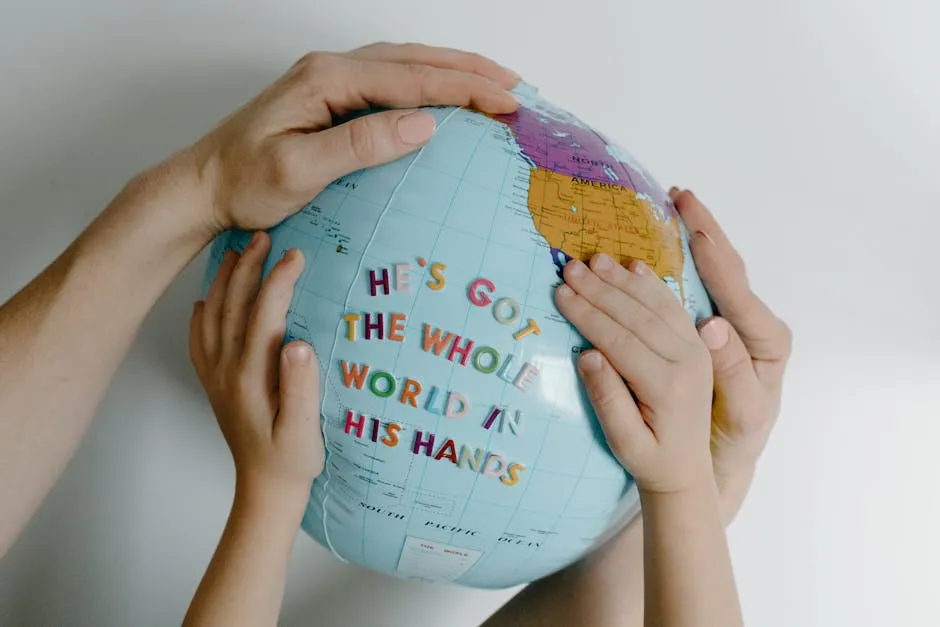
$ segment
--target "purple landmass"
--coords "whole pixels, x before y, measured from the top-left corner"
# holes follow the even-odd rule
[[[665,191],[637,164],[629,164],[614,157],[607,149],[607,141],[599,134],[592,130],[568,113],[540,101],[537,109],[522,106],[514,114],[497,116],[499,120],[508,125],[526,157],[537,167],[573,177],[596,182],[619,185],[647,196],[668,215],[675,215],[675,210]]]

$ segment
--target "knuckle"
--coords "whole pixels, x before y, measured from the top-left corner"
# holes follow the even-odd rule
[[[348,124],[348,138],[351,151],[357,162],[364,163],[372,163],[376,157],[378,149],[373,126],[366,118],[360,118]]]
[[[189,359],[197,374],[201,377],[202,362],[203,362],[201,349],[195,341],[191,341],[189,349]]]
[[[419,58],[428,51],[428,46],[417,42],[406,42],[398,44],[389,44],[399,48],[402,53],[406,56]]]
[[[712,357],[706,346],[699,339],[684,342],[680,350],[676,361],[677,365],[690,379],[699,380],[706,378],[710,380],[713,375]],[[681,387],[681,385],[675,383],[675,378],[673,378],[673,382],[676,387]]]
[[[236,390],[232,384],[230,379],[228,370],[225,368],[218,368],[211,372],[208,378],[209,387],[217,394],[224,398],[230,398]]]
[[[250,371],[243,367],[239,366],[233,377],[233,391],[242,398],[249,397],[254,391],[256,387],[256,378]]]
[[[274,144],[270,150],[267,172],[267,183],[274,187],[292,189],[297,186],[302,166],[296,150],[289,143],[279,142]]]
[[[685,313],[681,303],[669,287],[664,285],[663,291],[654,285],[650,291],[651,293],[651,308],[654,315],[664,319],[668,319],[678,313]]]
[[[425,86],[430,80],[434,73],[434,69],[428,65],[417,63],[409,63],[405,65],[406,70],[413,81],[421,86],[421,93],[423,97],[425,93]]]
[[[221,311],[220,320],[223,326],[222,331],[226,331],[225,325],[231,322],[236,312],[236,308],[230,303],[226,303],[223,307]]]
[[[318,75],[331,67],[334,60],[334,55],[324,52],[317,51],[310,52],[301,57],[297,64],[304,76],[308,78]]]
[[[782,321],[779,322],[780,327],[777,341],[780,347],[781,354],[783,359],[787,359],[792,354],[793,342],[793,332],[789,325]]]
[[[425,64],[414,62],[410,62],[404,65],[408,72],[415,78],[420,80],[427,77],[431,67]]]
[[[473,52],[467,53],[468,67],[473,71],[481,71],[487,68],[490,64],[490,60],[481,54]]]
[[[622,329],[609,336],[609,346],[612,354],[622,354],[630,352],[633,336],[627,329]]]
[[[361,56],[380,49],[388,47],[392,45],[390,42],[382,40],[361,46],[351,51],[350,54],[354,56]]]
[[[751,355],[745,350],[741,350],[733,357],[721,365],[719,369],[726,373],[741,373],[752,368]]]
[[[658,325],[659,318],[655,312],[645,307],[638,307],[626,313],[626,326],[631,329],[652,329]]]
[[[599,412],[611,406],[615,402],[617,394],[615,389],[601,381],[597,381],[587,386],[588,395],[593,405]]]

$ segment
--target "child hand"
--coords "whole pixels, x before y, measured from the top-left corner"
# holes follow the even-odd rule
[[[286,317],[296,283],[304,266],[303,256],[297,249],[290,250],[271,270],[263,285],[261,279],[263,265],[270,249],[270,238],[265,232],[257,232],[240,257],[234,252],[227,253],[204,302],[196,302],[190,326],[190,350],[192,362],[206,391],[222,432],[232,452],[236,470],[236,485],[241,489],[296,494],[300,503],[305,503],[311,484],[323,468],[324,450],[319,417],[319,373],[313,349],[300,340],[281,347],[286,329]]]
[[[556,302],[561,312],[597,350],[586,351],[579,359],[580,374],[613,453],[634,477],[640,490],[650,493],[678,492],[713,481],[710,440],[713,381],[711,358],[690,317],[669,287],[644,264],[635,260],[628,271],[605,255],[594,255],[589,267],[574,259],[564,269],[564,282],[556,291]]]

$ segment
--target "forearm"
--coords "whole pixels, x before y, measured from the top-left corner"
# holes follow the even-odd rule
[[[642,625],[643,607],[643,594],[642,521],[637,519],[605,545],[576,563],[554,574],[530,584],[486,621],[483,627],[544,627],[577,625],[581,627],[638,627]]]
[[[253,492],[236,488],[235,502],[218,547],[193,599],[184,621],[184,627],[194,627],[222,625],[227,627],[276,625],[285,587],[286,572],[293,543],[299,529],[306,502],[306,494],[287,495],[257,491]]]
[[[722,518],[717,487],[709,480],[699,487],[678,493],[656,494],[645,493],[641,496],[644,514],[645,627],[732,627],[743,624]]]
[[[113,374],[128,349],[144,317],[172,280],[209,240],[209,230],[186,215],[195,215],[197,207],[186,206],[200,202],[194,168],[187,167],[184,154],[133,180],[62,255],[0,309],[0,557],[8,549],[65,467],[91,420]]]
[[[578,562],[557,573],[529,585],[500,609],[485,623],[485,627],[511,626],[516,627],[536,626],[541,627],[577,625],[581,627],[642,627],[644,614],[643,521],[640,516],[607,544]],[[722,480],[720,485],[722,518],[727,526],[739,510],[753,477],[753,468],[747,468]]]

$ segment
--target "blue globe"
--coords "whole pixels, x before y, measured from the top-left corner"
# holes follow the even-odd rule
[[[341,559],[399,577],[485,588],[505,588],[543,577],[574,562],[623,527],[640,509],[633,481],[610,452],[577,377],[574,360],[588,344],[554,307],[553,292],[566,261],[605,252],[624,263],[640,257],[669,284],[695,321],[711,315],[710,301],[692,263],[686,230],[666,193],[632,157],[586,124],[542,98],[533,87],[517,88],[522,107],[510,116],[489,116],[462,108],[434,107],[438,132],[423,150],[393,163],[355,173],[334,182],[296,214],[270,230],[273,246],[265,274],[286,249],[300,248],[308,261],[288,314],[287,340],[304,339],[315,348],[321,364],[322,428],[327,450],[326,468],[313,486],[302,529]],[[205,278],[208,286],[226,249],[243,250],[249,234],[231,230],[214,241]]]

